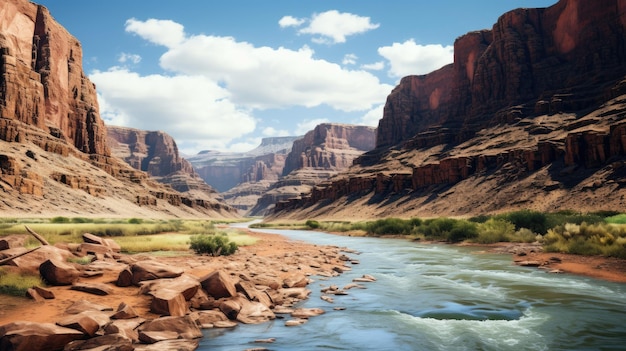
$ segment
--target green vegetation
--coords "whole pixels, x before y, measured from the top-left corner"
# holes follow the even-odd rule
[[[145,253],[189,251],[190,240],[191,236],[204,234],[211,235],[218,233],[216,227],[217,222],[209,220],[183,220],[179,219],[167,220],[154,220],[133,218],[129,219],[99,219],[56,217],[48,220],[42,219],[33,220],[25,219],[8,219],[0,220],[0,236],[12,234],[27,234],[24,224],[28,226],[52,244],[63,242],[68,243],[82,243],[82,233],[89,233],[103,237],[113,237],[125,253]],[[238,245],[249,245],[254,243],[255,239],[237,230],[231,229],[221,230]],[[28,238],[26,245],[31,247],[40,245],[34,238]]]
[[[560,252],[587,255],[601,255],[626,258],[626,214],[617,213],[612,211],[600,211],[592,213],[581,213],[573,211],[561,211],[553,213],[545,213],[528,210],[521,210],[495,215],[481,215],[466,219],[456,219],[443,217],[423,220],[419,218],[404,219],[390,218],[364,222],[321,221],[309,220],[305,223],[307,228],[332,232],[361,232],[367,236],[403,235],[420,239],[453,242],[469,241],[482,244],[488,244],[500,242],[521,242],[525,243],[538,242],[542,243],[547,251]]]
[[[43,282],[39,276],[27,274],[21,274],[5,270],[0,267],[0,294],[4,294],[8,295],[24,297],[28,289],[34,286],[44,286]]]
[[[213,256],[226,255],[230,255],[236,252],[238,248],[237,244],[229,240],[227,236],[223,234],[211,235],[201,234],[203,235],[196,235],[191,237],[191,243],[190,248],[198,254],[209,254]]]

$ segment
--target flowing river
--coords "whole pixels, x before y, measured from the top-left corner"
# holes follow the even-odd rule
[[[360,237],[347,237],[307,231],[287,230],[258,230],[316,244],[346,247],[361,252],[347,255],[361,261],[339,277],[324,280],[314,276],[309,288],[313,294],[300,306],[323,308],[327,313],[312,318],[303,326],[285,327],[282,319],[258,325],[240,325],[232,329],[208,329],[198,350],[242,350],[258,348],[272,350],[553,350],[626,350],[626,285],[566,274],[550,274],[534,268],[519,267],[512,264],[510,255],[478,253],[480,249],[447,245],[422,244],[403,240]],[[370,274],[378,279],[374,283],[363,283],[368,289],[350,289],[347,296],[335,296],[333,305],[320,299],[320,289],[331,284],[342,287],[364,274]],[[276,338],[272,344],[257,344],[254,340]],[[333,310],[343,306],[346,310]]]

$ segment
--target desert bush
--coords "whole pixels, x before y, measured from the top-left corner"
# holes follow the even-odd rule
[[[487,244],[499,242],[511,241],[515,235],[515,225],[507,220],[501,219],[491,218],[483,223],[478,223],[478,235],[473,241],[483,244]]]
[[[305,223],[306,226],[312,229],[316,229],[320,228],[320,223],[318,221],[314,220],[307,220]]]
[[[69,223],[70,221],[70,219],[68,217],[58,216],[50,219],[50,222],[53,223]]]
[[[598,223],[588,224],[584,222],[579,225],[578,224],[568,223],[551,228],[543,238],[544,250],[554,252],[562,252],[583,255],[600,255],[616,257],[626,257],[626,231],[624,228],[604,223]]]
[[[477,224],[469,221],[461,220],[457,220],[448,235],[447,240],[451,242],[459,242],[463,241],[467,239],[472,239],[477,238],[479,234]]]
[[[93,220],[88,218],[82,217],[75,217],[71,219],[71,223],[92,223],[93,221]]]
[[[424,236],[428,238],[446,240],[449,233],[454,227],[456,220],[444,217],[438,218],[425,220],[419,228],[419,232],[425,235]]]
[[[471,217],[468,220],[471,222],[480,223],[484,223],[487,221],[492,218],[492,217],[493,216],[481,214],[483,215],[479,215]]]
[[[139,224],[143,223],[143,220],[139,218],[130,218],[129,220],[128,218],[128,223],[131,224]]]
[[[387,219],[382,219],[371,222],[367,222],[365,225],[365,230],[368,235],[408,235],[412,234],[414,227],[421,225],[421,220],[417,219],[413,220],[405,220],[397,218],[385,218]]]
[[[518,230],[522,228],[526,228],[536,233],[541,234],[545,234],[550,227],[548,222],[548,218],[546,214],[541,212],[534,211],[528,210],[521,210],[507,213],[496,216],[496,218],[507,220],[515,225],[515,229]]]
[[[608,217],[606,217],[605,220],[607,223],[616,224],[626,224],[626,214],[618,214]]]
[[[8,295],[24,297],[28,289],[34,286],[44,286],[44,283],[38,275],[24,274],[20,274],[2,269],[0,267],[0,294],[6,294]]]
[[[190,240],[190,248],[198,254],[209,254],[213,256],[228,255],[235,253],[238,248],[237,244],[229,240],[227,236],[222,234],[210,235],[201,234],[192,236]]]

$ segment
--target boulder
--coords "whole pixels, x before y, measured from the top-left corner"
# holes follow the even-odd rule
[[[305,276],[302,274],[298,274],[300,275],[293,275],[283,280],[282,288],[293,288],[295,287],[302,288],[307,286],[309,282],[309,279]]]
[[[45,299],[54,299],[55,297],[54,293],[51,290],[43,288],[38,286],[34,286],[33,288],[39,295]]]
[[[141,282],[141,293],[146,294],[153,294],[153,292],[165,289],[176,291],[182,294],[186,300],[190,300],[196,293],[200,287],[200,283],[196,277],[186,274],[184,274],[179,277],[171,279],[160,279],[143,282]]]
[[[89,311],[113,311],[113,308],[108,306],[94,303],[87,300],[82,299],[75,302],[65,310],[65,313],[70,314],[78,314],[82,312]]]
[[[113,334],[119,334],[132,340],[135,342],[139,342],[139,337],[137,329],[138,326],[145,322],[145,319],[141,318],[134,318],[132,319],[114,320],[109,323],[103,327],[104,335]]]
[[[241,307],[236,317],[237,321],[247,324],[254,324],[263,323],[276,318],[275,314],[265,305],[259,302],[250,301],[242,297],[236,297]]]
[[[56,322],[57,325],[77,330],[89,336],[94,336],[96,332],[110,321],[108,315],[97,311],[85,311],[80,313],[67,316]]]
[[[318,308],[298,308],[291,313],[291,316],[295,318],[305,319],[311,317],[317,316],[325,313],[326,312],[322,309]]]
[[[212,297],[208,296],[208,294],[202,289],[198,289],[196,293],[189,301],[190,307],[200,310],[207,310],[217,308],[216,300]]]
[[[121,247],[117,242],[112,239],[104,238],[103,241],[104,242],[103,244],[109,247],[113,252],[117,253],[121,252]]]
[[[28,288],[26,292],[26,297],[31,299],[35,301],[36,302],[44,302],[45,300],[36,290],[32,288]]]
[[[241,281],[236,285],[237,291],[242,292],[250,301],[254,301],[259,302],[270,308],[274,307],[274,304],[271,299],[269,295],[264,291],[257,289],[252,283]]]
[[[110,247],[106,246],[107,245],[88,243],[82,243],[81,245],[80,243],[78,250],[83,254],[88,255],[86,254],[101,255],[110,254],[113,252]]]
[[[204,311],[191,312],[190,316],[200,328],[204,329],[216,327],[214,325],[218,322],[228,321],[228,317],[224,313],[219,310],[208,310]]]
[[[83,233],[82,236],[83,242],[86,243],[101,245],[105,245],[104,243],[104,239],[100,237],[90,233]]]
[[[139,286],[139,282],[149,280],[168,278],[175,278],[181,276],[184,272],[182,268],[172,266],[167,264],[152,260],[135,262],[131,267],[132,277],[132,283]]]
[[[71,342],[64,347],[63,351],[78,351],[82,350],[103,351],[132,351],[135,349],[132,345],[133,341],[123,335],[117,334],[110,334],[106,335],[98,336],[85,340],[77,340]]]
[[[285,322],[285,326],[299,326],[305,324],[309,320],[305,319],[290,319]]]
[[[80,273],[75,267],[62,261],[55,259],[48,259],[39,266],[39,271],[43,279],[48,283],[52,285],[70,285],[76,281],[79,277]]]
[[[150,309],[153,313],[162,315],[175,316],[183,316],[187,314],[188,310],[187,303],[182,293],[174,290],[166,289],[160,289],[151,292],[152,298]]]
[[[222,298],[233,297],[237,295],[237,292],[235,284],[229,275],[222,271],[218,270],[211,273],[207,275],[200,279],[201,284],[203,289],[211,296],[217,299]]]
[[[138,327],[139,339],[144,342],[153,343],[163,340],[174,339],[193,339],[202,337],[202,333],[193,319],[189,316],[185,316],[179,317],[171,316],[169,317],[163,317],[147,321],[145,323]]]
[[[116,286],[121,287],[127,287],[132,285],[133,283],[133,274],[129,266],[128,268],[123,269],[119,274],[116,282]]]
[[[9,263],[24,270],[39,274],[39,268],[44,262],[50,259],[60,262],[66,262],[68,258],[73,257],[72,253],[66,250],[49,245],[45,245],[38,248],[38,249],[23,256],[14,259]],[[13,255],[13,250],[19,250],[14,253],[20,253],[24,251],[24,248],[18,248],[2,251],[5,253]]]
[[[46,351],[61,350],[64,346],[72,341],[81,339],[85,336],[83,333],[74,329],[62,327],[51,323],[13,322],[0,326],[0,350],[23,351]]]
[[[137,313],[133,307],[126,304],[127,303],[121,302],[123,303],[120,303],[116,311],[111,317],[113,319],[132,319],[138,317]]]
[[[109,286],[105,284],[99,283],[74,283],[71,288],[71,290],[74,290],[102,296],[112,294],[114,290]]]
[[[25,242],[28,237],[24,235],[9,235],[1,238],[0,239],[0,251],[9,249],[14,248],[23,247]]]
[[[236,319],[238,314],[242,307],[238,300],[234,299],[226,299],[228,300],[224,300],[219,303],[219,310],[225,314],[230,320],[234,320]]]

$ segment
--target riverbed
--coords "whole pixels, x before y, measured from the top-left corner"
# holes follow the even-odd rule
[[[512,265],[510,255],[484,253],[480,248],[433,244],[423,244],[406,240],[340,236],[308,231],[286,230],[254,230],[266,233],[276,233],[292,239],[323,245],[336,245],[358,251],[346,254],[360,262],[351,266],[352,270],[334,278],[312,277],[315,281],[308,286],[312,291],[310,298],[302,303],[302,307],[323,308],[327,313],[312,318],[303,326],[285,327],[283,318],[257,325],[240,325],[233,329],[211,329],[206,331],[198,350],[242,350],[260,348],[274,350],[624,350],[626,343],[626,285],[567,274],[550,274],[538,269]],[[366,289],[350,289],[346,296],[333,296],[334,303],[322,301],[320,290],[332,284],[342,287],[365,274],[373,275],[378,281],[370,283],[361,283]],[[271,339],[276,339],[273,343],[259,343],[254,341]]]

